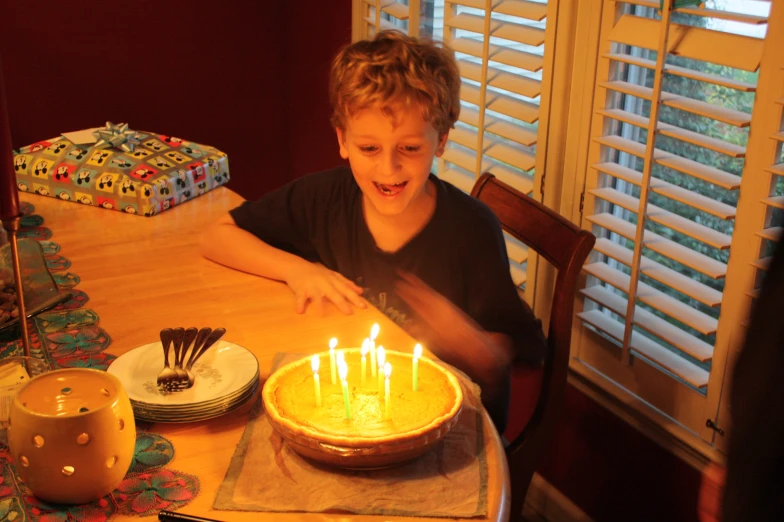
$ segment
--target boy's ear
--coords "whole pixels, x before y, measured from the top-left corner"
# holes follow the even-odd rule
[[[447,140],[448,142],[449,130],[440,136],[435,152],[435,156],[440,157],[444,154],[446,146]]]
[[[336,127],[335,129],[339,146],[340,156],[344,159],[348,159],[349,155],[348,154],[348,150],[345,143],[345,132],[341,129]]]

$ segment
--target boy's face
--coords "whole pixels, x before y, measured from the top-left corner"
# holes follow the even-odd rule
[[[349,160],[353,174],[368,203],[379,213],[387,216],[400,215],[410,211],[415,211],[428,201],[426,186],[433,159],[443,154],[448,134],[440,136],[430,123],[424,120],[420,108],[397,105],[390,116],[377,107],[361,110],[346,120],[346,130],[336,129],[342,158]]]

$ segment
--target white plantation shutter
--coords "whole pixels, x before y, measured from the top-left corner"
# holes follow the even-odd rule
[[[378,31],[391,29],[401,31],[413,36],[418,36],[420,21],[420,0],[359,0],[359,6],[362,25],[358,39],[370,38]]]
[[[778,2],[728,0],[695,7],[659,10],[659,0],[603,1],[602,10],[584,197],[583,226],[598,236],[595,250],[583,269],[589,277],[581,293],[584,308],[577,314],[583,325],[574,355],[585,368],[645,403],[708,443],[714,443],[715,432],[705,424],[723,422],[718,414],[727,357],[742,337],[736,326],[747,309],[769,248],[781,232],[774,210],[784,208],[781,119],[784,78],[782,71],[784,7]]]
[[[443,40],[455,50],[462,79],[460,119],[451,133],[447,149],[437,166],[437,175],[469,193],[481,173],[489,172],[524,193],[531,194],[534,190],[534,171],[542,159],[537,144],[539,140],[540,98],[543,94],[543,74],[548,4],[544,1],[504,0],[443,0]],[[527,280],[528,248],[521,243],[505,234],[510,263],[510,271],[515,285],[522,286]]]
[[[746,296],[751,300],[750,312],[757,296],[775,246],[781,238],[784,225],[784,55],[781,51],[784,46],[784,36],[771,34],[771,46],[776,38],[776,50],[766,48],[761,65],[766,75],[760,74],[760,86],[755,114],[755,138],[761,149],[760,155],[748,160],[755,170],[756,183],[743,185],[744,198],[738,208],[747,219],[744,223],[754,235],[747,238],[747,259],[739,260],[739,270],[744,270],[751,275],[745,285]],[[772,8],[771,19],[776,14],[784,17],[784,6],[778,5]],[[778,24],[779,31],[784,30],[784,24]],[[745,326],[745,320],[740,323]]]

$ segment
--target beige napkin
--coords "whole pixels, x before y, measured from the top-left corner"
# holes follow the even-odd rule
[[[272,428],[262,412],[257,412],[249,421],[214,503],[214,508],[221,510],[287,512],[343,512],[360,514],[457,518],[483,516],[487,514],[487,465],[482,430],[482,421],[478,388],[459,371],[454,371],[463,386],[464,404],[458,421],[442,442],[425,455],[406,465],[379,470],[359,471],[338,469],[310,461],[293,452]],[[277,354],[273,368],[301,358],[303,354]]]

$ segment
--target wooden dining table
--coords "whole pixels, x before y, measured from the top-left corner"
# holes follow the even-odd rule
[[[249,349],[258,358],[262,381],[269,375],[276,352],[311,354],[326,350],[329,338],[338,336],[344,346],[359,346],[373,323],[379,323],[385,347],[412,347],[416,341],[372,306],[345,316],[329,304],[320,311],[311,306],[304,314],[296,314],[294,297],[285,284],[236,271],[207,260],[200,255],[199,246],[202,231],[244,199],[224,186],[153,217],[142,217],[24,193],[20,200],[32,203],[53,233],[52,240],[61,246],[61,253],[71,261],[70,271],[80,276],[79,288],[90,297],[86,306],[99,314],[101,327],[112,337],[108,352],[118,356],[135,348],[157,340],[162,327],[195,326],[225,327],[225,339]],[[200,492],[181,512],[227,521],[290,520],[379,520],[375,516],[336,514],[248,512],[212,510],[213,503],[249,417],[248,405],[213,420],[183,424],[156,423],[149,429],[171,440],[176,454],[170,466],[200,479]],[[510,487],[508,468],[501,440],[487,413],[483,411],[484,442],[488,468],[488,516],[477,520],[508,520]],[[112,519],[151,520],[155,518],[125,517],[118,515]]]

